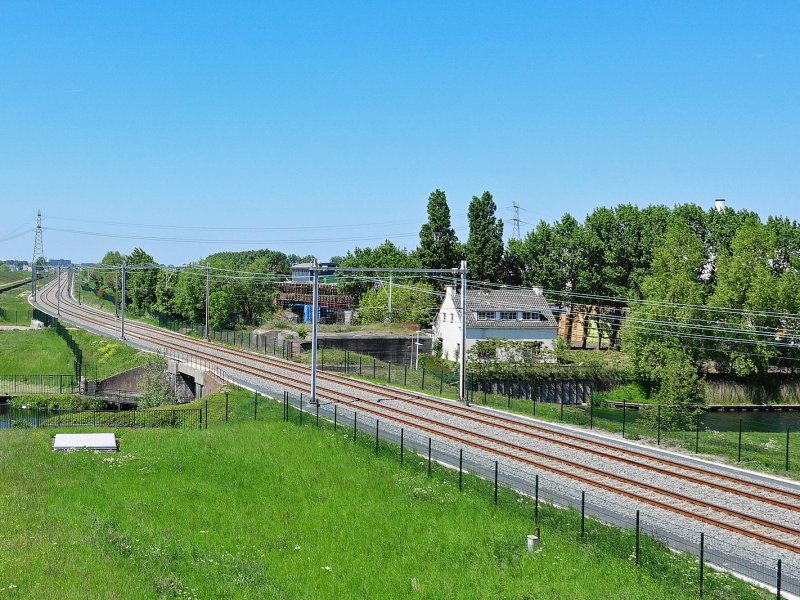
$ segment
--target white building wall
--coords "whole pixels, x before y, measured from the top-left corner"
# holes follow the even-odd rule
[[[467,327],[466,340],[467,352],[478,341],[490,338],[520,341],[541,341],[543,349],[554,349],[557,332],[557,327],[529,327],[475,328]],[[458,310],[451,294],[453,289],[448,287],[447,292],[433,327],[435,341],[441,339],[443,357],[452,361],[457,361],[461,351],[461,322]]]
[[[435,340],[442,339],[442,355],[449,360],[455,361],[459,355],[461,340],[461,324],[459,312],[456,308],[452,296],[446,295],[433,327]]]

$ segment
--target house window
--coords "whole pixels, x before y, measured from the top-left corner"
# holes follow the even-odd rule
[[[522,313],[522,320],[530,320],[537,321],[541,320],[541,313],[537,311],[526,311]]]
[[[454,314],[456,313],[451,313],[450,316],[450,322],[453,323],[454,321]]]
[[[517,318],[517,312],[515,311],[501,311],[500,314],[500,320],[516,320]]]
[[[495,320],[495,311],[477,311],[476,315],[477,321]]]

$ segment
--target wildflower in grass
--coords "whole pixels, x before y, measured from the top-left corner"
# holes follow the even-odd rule
[[[332,571],[332,567],[325,565],[327,566],[323,566],[322,569],[323,570],[327,572],[331,572]]]
[[[301,549],[301,546],[299,545],[295,545],[294,548],[295,551],[297,551]]]

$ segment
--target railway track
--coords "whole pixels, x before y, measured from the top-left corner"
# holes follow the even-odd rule
[[[658,456],[621,445],[564,432],[510,417],[468,409],[452,402],[321,371],[318,375],[318,397],[396,424],[448,440],[526,468],[538,469],[749,538],[792,553],[800,554],[800,528],[797,522],[800,505],[800,493],[715,471],[711,468]],[[158,347],[185,353],[232,371],[287,389],[308,392],[309,368],[292,362],[192,338],[134,321],[128,321],[125,328],[129,336]],[[77,323],[85,322],[112,334],[118,329],[118,319],[95,308],[78,307],[62,285],[61,314]],[[45,286],[40,295],[41,303],[54,314],[56,306],[56,287],[55,283]],[[723,503],[704,500],[705,490],[712,490],[730,500]],[[636,469],[662,479],[659,484],[648,483],[635,476]],[[572,454],[573,458],[554,455],[550,447]],[[760,517],[767,507],[777,518]],[[604,466],[591,466],[591,461],[601,461]],[[399,406],[377,400],[395,400]]]

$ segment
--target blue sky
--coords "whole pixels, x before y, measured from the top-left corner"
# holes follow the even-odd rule
[[[328,258],[355,246],[374,245],[387,238],[414,248],[430,191],[445,189],[460,237],[466,238],[466,209],[471,197],[490,189],[510,232],[511,202],[522,205],[523,232],[542,218],[552,222],[567,210],[580,219],[600,205],[694,202],[708,207],[721,196],[733,207],[798,218],[800,115],[800,3],[686,2],[222,3],[185,2],[0,2],[0,258],[31,257],[35,209],[43,211],[45,253],[80,261],[99,260],[108,248],[128,252],[138,244],[162,262],[180,264],[216,251],[263,247]],[[97,233],[157,239],[107,238]]]

